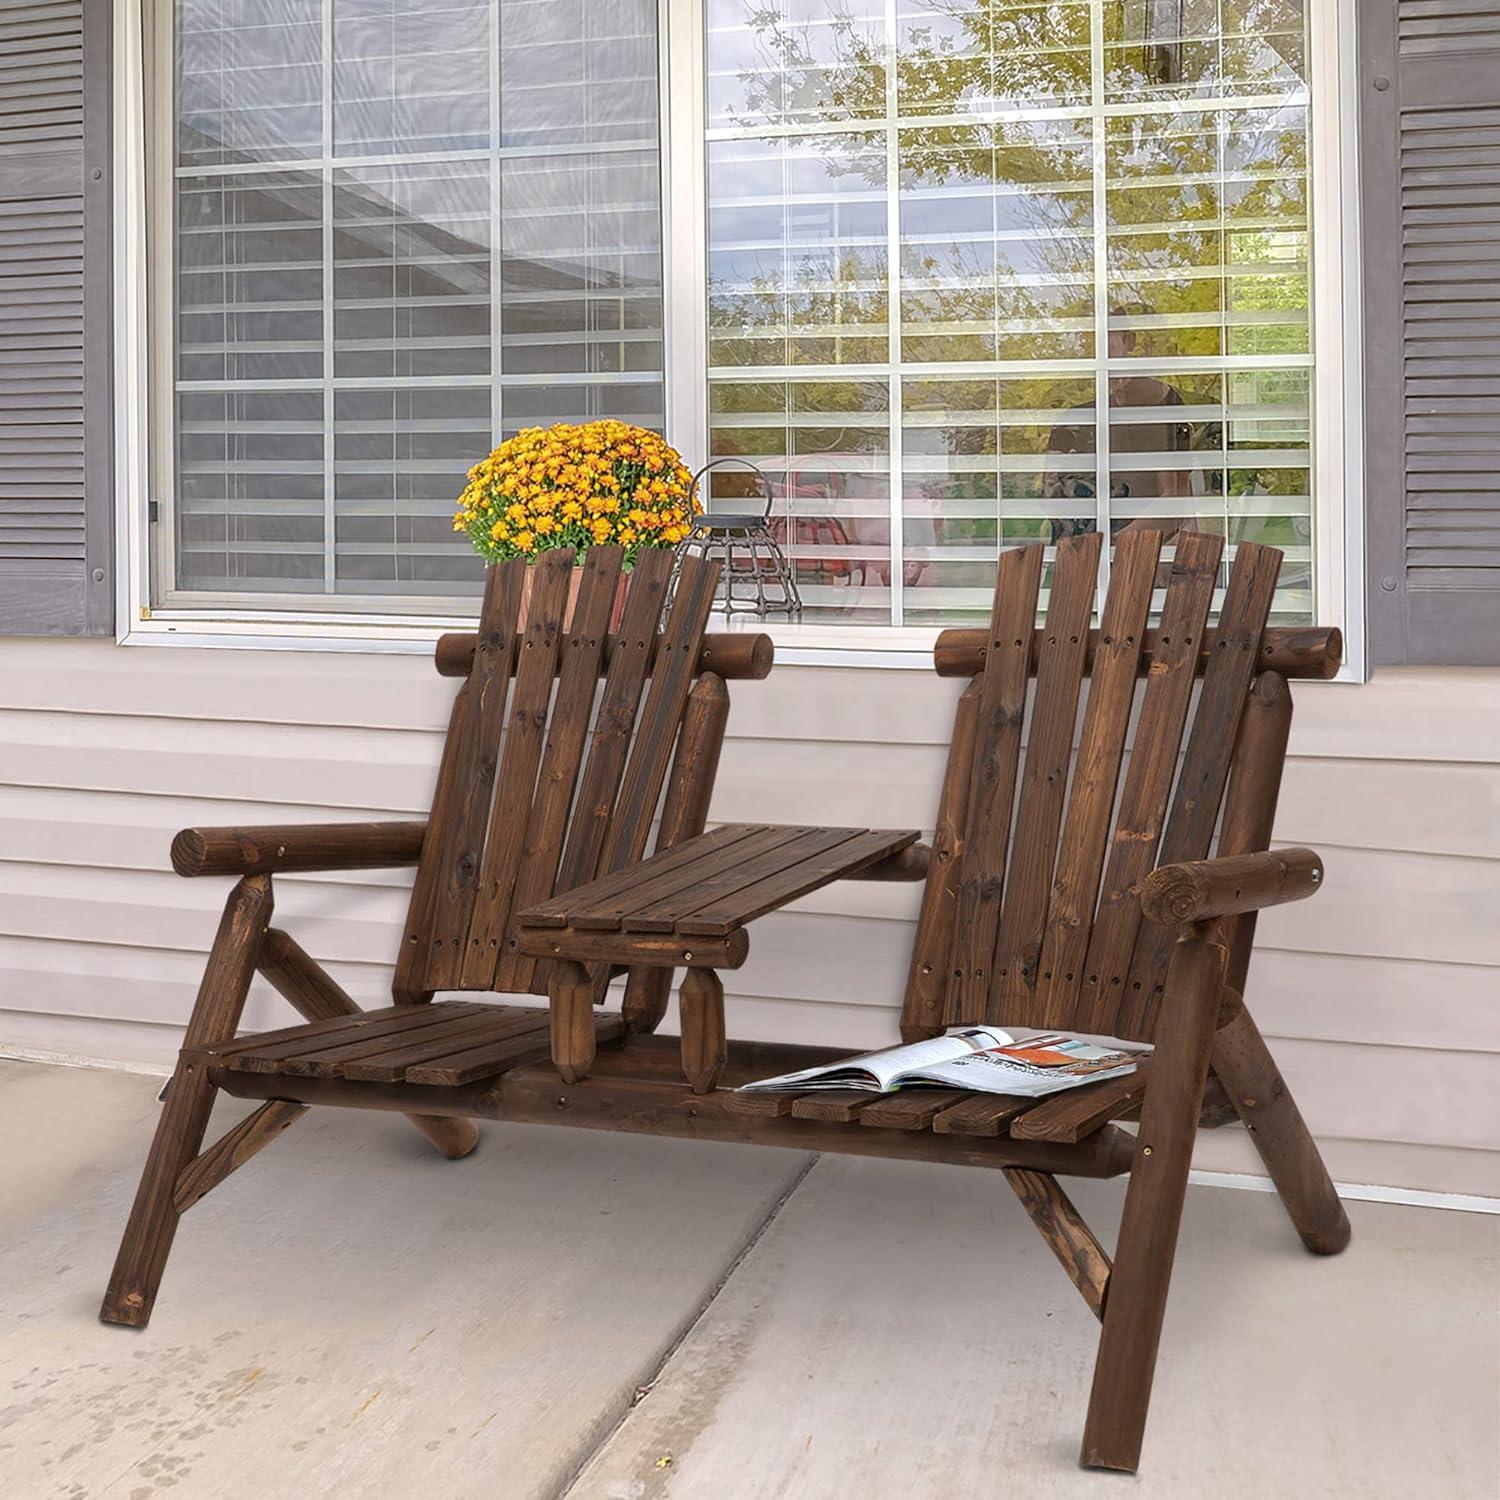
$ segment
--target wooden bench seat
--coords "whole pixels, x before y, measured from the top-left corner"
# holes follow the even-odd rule
[[[194,1057],[226,1077],[222,1086],[235,1092],[234,1075],[249,1074],[454,1087],[494,1077],[511,1067],[548,1056],[548,1013],[544,1007],[452,1002],[414,1006],[406,1005],[349,1014],[197,1049]],[[624,1033],[620,1016],[602,1012],[596,1020],[601,1044]]]

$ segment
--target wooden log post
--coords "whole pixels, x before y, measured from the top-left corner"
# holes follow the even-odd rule
[[[1080,1461],[1083,1465],[1134,1472],[1138,1464],[1196,1130],[1208,1072],[1226,956],[1208,924],[1186,929],[1174,947],[1163,998],[1163,1004],[1106,1305]]]
[[[307,1112],[307,1105],[278,1100],[265,1103],[187,1165],[179,1175],[173,1201],[176,1212],[181,1215]]]
[[[1253,1019],[1242,1002],[1222,1018],[1213,1048],[1212,1067],[1247,1131],[1303,1244],[1315,1254],[1335,1254],[1347,1246],[1351,1233],[1347,1215],[1315,1143]],[[1237,855],[1269,846],[1292,717],[1292,697],[1285,681],[1274,672],[1263,673],[1254,684],[1241,725],[1218,845],[1220,855]],[[1240,997],[1245,991],[1256,925],[1255,911],[1225,919],[1222,937],[1229,951],[1225,984]]]
[[[549,980],[549,1007],[551,1056],[564,1082],[575,1083],[587,1077],[596,1052],[593,985],[588,969],[576,960],[559,960],[553,964]]]
[[[268,931],[262,944],[258,966],[261,973],[304,1018],[311,1022],[359,1012],[360,1006],[285,932],[274,928]],[[447,1159],[460,1160],[474,1150],[479,1140],[479,1129],[475,1121],[409,1112],[407,1118]]]
[[[722,981],[713,969],[689,967],[680,991],[682,1061],[684,1073],[694,1093],[705,1094],[714,1090],[727,1060],[727,1045]]]
[[[202,1062],[179,1061],[154,1138],[100,1312],[101,1321],[143,1328],[149,1320],[180,1215],[175,1200],[180,1175],[200,1150],[216,1091]],[[260,947],[274,907],[270,875],[243,877],[231,891],[208,960],[184,1041],[184,1053],[232,1038],[238,1026]]]
[[[658,854],[704,832],[729,714],[729,693],[723,678],[709,672],[701,677],[690,692],[668,785],[656,847]],[[639,1033],[655,1032],[665,1013],[675,969],[663,966],[638,966],[630,970],[622,1008],[628,1031]]]

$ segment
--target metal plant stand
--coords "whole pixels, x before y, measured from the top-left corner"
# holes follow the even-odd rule
[[[761,510],[711,511],[711,497],[703,493],[704,512],[694,518],[689,535],[678,545],[671,582],[673,592],[684,561],[691,556],[722,559],[723,567],[713,610],[727,615],[746,614],[763,619],[776,614],[795,620],[801,617],[802,602],[790,564],[771,532],[770,517],[774,494],[766,474],[745,459],[729,456],[712,460],[693,475],[692,488],[697,492],[704,478],[714,468],[731,463],[754,473],[764,496]]]

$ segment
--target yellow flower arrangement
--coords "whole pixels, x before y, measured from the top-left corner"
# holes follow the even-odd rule
[[[458,499],[453,530],[467,533],[476,551],[489,561],[535,556],[552,548],[571,547],[581,554],[590,547],[615,543],[624,547],[628,564],[642,547],[671,547],[687,536],[694,512],[702,509],[693,496],[691,476],[678,453],[656,433],[613,419],[578,425],[560,423],[547,428],[528,428],[503,442],[469,472],[467,485]]]

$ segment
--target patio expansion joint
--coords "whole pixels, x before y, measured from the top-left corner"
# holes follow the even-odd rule
[[[759,1223],[746,1238],[726,1265],[707,1294],[662,1349],[645,1378],[634,1385],[623,1400],[602,1416],[592,1438],[583,1445],[580,1455],[563,1482],[548,1496],[546,1500],[566,1500],[595,1458],[609,1447],[638,1403],[645,1398],[682,1346],[697,1329],[742,1265],[757,1247],[821,1158],[821,1153],[809,1153],[800,1169],[777,1197]]]

